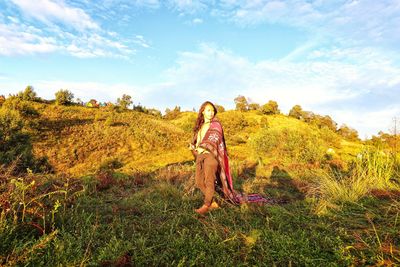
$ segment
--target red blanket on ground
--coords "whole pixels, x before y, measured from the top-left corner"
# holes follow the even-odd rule
[[[218,120],[215,117],[211,122],[210,126],[199,146],[207,150],[214,155],[218,162],[219,163],[219,167],[217,175],[217,186],[220,186],[224,197],[231,201],[232,203],[237,204],[252,202],[266,202],[270,203],[274,201],[258,194],[246,194],[234,191],[232,177],[230,172],[229,163],[222,126]],[[194,137],[194,143],[196,140]]]

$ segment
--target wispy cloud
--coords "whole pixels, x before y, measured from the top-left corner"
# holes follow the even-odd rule
[[[61,0],[56,1],[44,0],[38,0],[34,1],[26,0],[10,0],[17,6],[27,15],[39,20],[44,23],[50,25],[53,23],[58,23],[60,22],[67,26],[70,26],[80,31],[88,30],[97,30],[100,28],[97,23],[93,21],[89,15],[83,10],[78,8],[71,7],[67,5]]]
[[[0,55],[4,55],[8,56],[13,55],[19,55],[39,53],[46,53],[53,52],[59,50],[59,46],[57,45],[57,41],[51,37],[42,36],[40,30],[34,27],[29,26],[22,24],[10,24],[8,25],[0,24]]]
[[[375,57],[372,49],[357,51],[350,62],[334,61],[320,61],[316,60],[307,62],[267,61],[252,62],[229,51],[214,46],[203,44],[198,52],[182,52],[175,67],[168,70],[165,74],[166,80],[169,85],[150,94],[149,99],[162,92],[166,99],[175,99],[188,104],[185,108],[190,109],[195,105],[191,99],[211,99],[233,109],[233,100],[237,95],[242,94],[262,104],[272,99],[277,101],[284,112],[288,112],[293,105],[300,104],[304,109],[331,115],[340,123],[346,123],[353,127],[363,130],[362,134],[378,131],[381,124],[376,122],[374,126],[369,115],[374,114],[374,120],[384,121],[395,115],[395,109],[385,109],[396,104],[400,99],[393,94],[400,89],[400,68],[395,66],[390,59]],[[373,99],[379,96],[382,105],[370,105]],[[357,120],[349,120],[348,113],[353,113]],[[350,56],[353,51],[343,51]],[[376,59],[370,62],[363,58]],[[345,105],[337,105],[344,101]],[[368,129],[362,125],[369,125]],[[191,88],[190,93],[186,88]]]
[[[135,39],[131,42],[133,42],[139,45],[144,48],[150,48],[150,44],[149,43],[144,37],[145,36],[139,35],[137,35],[133,38]]]
[[[215,9],[213,14],[229,19],[241,25],[251,25],[263,23],[269,23],[273,24],[278,23],[302,28],[321,35],[327,35],[331,37],[349,39],[356,43],[361,42],[377,42],[392,43],[400,41],[400,2],[396,0],[376,1],[372,0],[358,1],[338,1],[334,2],[324,1],[291,0],[285,1],[268,1],[258,0],[256,1],[220,1],[219,8]]]
[[[18,9],[8,8],[9,12],[15,12],[15,17],[12,13],[6,18],[0,19],[0,55],[8,56],[29,54],[58,52],[82,58],[101,57],[109,57],[128,58],[135,54],[135,50],[131,45],[135,43],[122,39],[117,33],[103,30],[83,9],[69,6],[62,0],[57,1],[43,0],[38,1],[12,0]],[[20,10],[25,16],[16,17]]]
[[[193,14],[200,11],[205,10],[208,8],[209,1],[193,0],[169,0],[168,3],[170,7],[180,12],[189,14]]]

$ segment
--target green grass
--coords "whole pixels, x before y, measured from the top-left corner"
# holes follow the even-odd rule
[[[67,107],[33,103],[38,115],[27,130],[32,136],[34,157],[47,156],[55,171],[53,175],[29,173],[16,178],[11,170],[0,170],[0,265],[17,266],[169,266],[327,266],[400,265],[400,229],[399,164],[390,155],[379,153],[364,153],[359,161],[355,158],[362,148],[361,143],[345,141],[334,132],[282,115],[261,115],[255,111],[247,112],[229,111],[217,114],[224,127],[235,188],[250,193],[263,193],[277,200],[282,204],[268,205],[244,204],[236,207],[219,199],[221,207],[204,217],[197,216],[193,210],[202,204],[202,196],[193,186],[194,164],[192,155],[186,147],[191,138],[191,129],[197,114],[185,111],[172,120],[165,120],[134,111],[117,113],[107,109],[93,109],[75,106]],[[327,148],[332,149],[328,156]]]
[[[358,203],[344,205],[342,209],[324,216],[314,214],[312,202],[306,198],[299,198],[299,193],[282,186],[270,187],[269,191],[271,195],[286,195],[288,200],[286,204],[269,206],[249,205],[235,206],[222,202],[221,208],[210,213],[205,218],[196,216],[193,209],[201,205],[202,200],[199,192],[187,193],[184,188],[185,181],[173,183],[155,180],[153,176],[135,177],[118,174],[112,186],[104,191],[96,191],[96,183],[93,177],[86,177],[84,185],[85,193],[75,197],[66,210],[57,214],[54,231],[44,235],[38,235],[28,229],[18,229],[19,225],[7,223],[1,225],[1,237],[0,262],[28,266],[74,266],[79,265],[96,266],[128,261],[137,266],[148,265],[196,265],[217,266],[221,265],[312,266],[338,266],[379,264],[384,261],[400,264],[399,244],[400,228],[400,204],[394,200],[380,200],[370,197],[364,198]],[[276,171],[271,179],[279,180],[282,185],[290,181],[290,177]]]

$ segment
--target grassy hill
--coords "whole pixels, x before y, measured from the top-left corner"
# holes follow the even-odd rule
[[[16,160],[1,167],[0,174],[0,261],[0,265],[53,266],[119,266],[166,265],[193,266],[259,265],[270,266],[305,266],[400,265],[400,234],[398,218],[400,214],[399,171],[399,155],[355,141],[346,140],[331,130],[283,115],[263,115],[256,111],[241,112],[231,110],[217,114],[224,128],[235,188],[241,191],[262,193],[275,199],[280,204],[234,206],[217,197],[221,207],[204,217],[197,217],[193,210],[201,204],[202,196],[193,186],[194,162],[187,145],[192,138],[192,128],[197,115],[193,112],[181,112],[173,119],[168,120],[135,111],[117,112],[110,108],[91,108],[30,102],[3,106],[0,110],[0,128],[4,137],[2,141],[9,150],[3,156],[14,155],[12,148],[25,141],[24,150],[32,148],[31,159],[46,159],[53,173],[15,172],[20,163]],[[38,164],[43,161],[27,160],[26,164]],[[30,135],[31,147],[26,138],[25,133]]]
[[[193,112],[183,112],[176,118],[172,120],[166,120],[142,113],[133,111],[120,113],[106,109],[99,109],[74,106],[68,107],[42,104],[35,107],[40,113],[37,131],[33,141],[35,155],[48,157],[50,163],[58,173],[83,174],[91,173],[99,167],[101,163],[110,159],[118,159],[123,165],[121,172],[144,171],[150,171],[170,164],[192,160],[191,154],[186,148],[191,139],[193,125],[197,115]],[[302,121],[282,115],[261,115],[255,111],[248,112],[226,111],[218,115],[224,127],[228,148],[232,160],[264,161],[269,162],[279,160],[283,163],[290,155],[295,160],[304,162],[321,161],[327,149],[332,147],[343,159],[348,155],[354,155],[361,150],[361,144],[346,141],[338,135],[327,129],[319,129]],[[294,155],[303,149],[314,149],[315,159],[306,159],[306,155]],[[293,143],[286,144],[288,140]]]

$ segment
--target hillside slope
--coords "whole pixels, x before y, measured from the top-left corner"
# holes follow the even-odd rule
[[[38,104],[36,106],[40,113],[37,133],[34,138],[34,152],[36,156],[46,156],[56,172],[82,175],[93,172],[104,162],[111,159],[119,160],[123,166],[120,171],[128,173],[140,171],[153,171],[164,166],[175,163],[191,161],[193,157],[187,147],[192,135],[192,130],[197,114],[193,112],[181,112],[177,118],[171,120],[167,120],[131,110],[120,113],[111,110],[72,106],[61,106]],[[231,110],[217,114],[224,128],[228,148],[233,168],[239,164],[274,164],[278,163],[282,165],[318,163],[324,160],[326,150],[331,147],[337,155],[345,156],[356,152],[361,144],[346,141],[328,129],[321,129],[284,115],[261,115],[255,111],[241,112]]]

